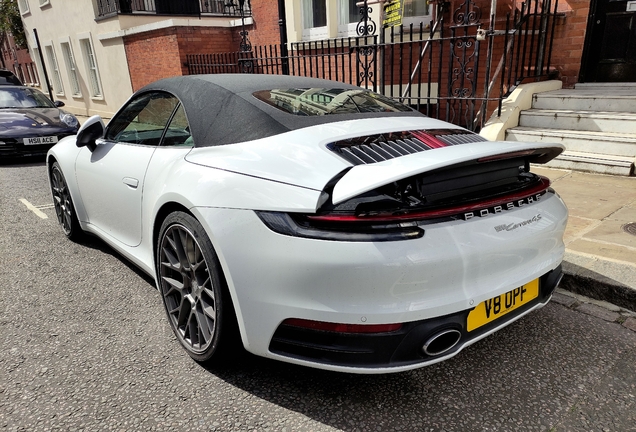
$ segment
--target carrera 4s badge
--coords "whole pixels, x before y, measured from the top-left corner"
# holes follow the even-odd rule
[[[531,218],[532,219],[525,220],[521,222],[508,224],[504,224],[494,227],[497,232],[506,231],[512,231],[518,228],[537,222],[542,218],[540,214],[538,214]]]
[[[539,201],[542,196],[547,193],[544,191],[525,198],[502,204],[496,206],[490,207],[475,211],[467,212],[463,214],[463,219],[467,220],[471,219],[475,217],[484,217],[490,215],[501,213],[505,211],[524,206]]]

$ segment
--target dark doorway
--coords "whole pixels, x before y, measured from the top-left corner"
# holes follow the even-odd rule
[[[636,1],[620,0],[597,0],[592,2],[589,16],[580,76],[580,82],[636,82]]]

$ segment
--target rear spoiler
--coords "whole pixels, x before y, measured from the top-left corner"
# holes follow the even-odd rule
[[[445,167],[472,161],[485,162],[492,160],[520,157],[524,157],[531,163],[543,164],[553,159],[564,151],[565,147],[560,144],[530,143],[498,141],[500,142],[479,142],[445,147],[370,164],[353,166],[336,184],[332,194],[332,203],[335,205],[384,185],[406,178]]]

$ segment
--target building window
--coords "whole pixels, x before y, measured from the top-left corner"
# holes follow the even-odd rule
[[[33,80],[27,63],[20,67],[22,68],[25,79],[24,83],[28,85],[33,85]]]
[[[309,40],[322,38],[326,37],[328,33],[327,26],[327,17],[326,0],[302,0],[301,4],[301,8],[303,27],[303,39]]]
[[[52,45],[47,45],[49,46],[45,46],[45,51],[47,55],[49,64],[49,68],[51,71],[53,88],[56,94],[63,96],[64,92],[61,77],[59,70],[58,64],[54,49]]]
[[[18,0],[18,4],[21,14],[24,14],[22,15],[29,13],[29,5],[27,0]]]
[[[424,17],[428,17],[430,14],[430,7],[427,0],[403,0],[403,18],[406,23],[419,23]]]
[[[98,68],[91,39],[89,37],[84,39],[80,39],[80,43],[89,78],[90,84],[89,88],[92,98],[101,98],[103,97]]]
[[[35,86],[39,86],[40,85],[39,81],[39,77],[38,75],[36,66],[32,63],[31,62],[28,66],[30,70],[31,75],[33,79],[33,83]]]
[[[35,63],[33,66],[38,86],[41,84],[43,91],[48,91],[48,83],[44,82],[40,83],[39,79],[39,75],[44,69],[40,58],[40,54],[38,49],[35,45],[32,49],[33,49],[32,60],[33,58]]]
[[[23,84],[27,84],[27,80],[26,80],[23,72],[22,65],[18,64],[14,68],[16,76],[18,77]]]
[[[28,80],[29,85],[34,85],[35,81],[33,77],[29,62],[24,65],[25,72],[25,76],[29,79]]]
[[[81,97],[81,92],[78,78],[77,73],[75,60],[73,54],[72,49],[69,42],[62,42],[61,44],[62,52],[64,57],[66,68],[68,72],[69,78],[71,85],[72,95],[75,97]]]
[[[39,0],[39,4],[41,8],[42,7],[50,4],[50,0]]]
[[[360,7],[355,4],[359,1],[357,0],[338,0],[338,36],[356,36],[356,28],[361,16],[360,13]]]

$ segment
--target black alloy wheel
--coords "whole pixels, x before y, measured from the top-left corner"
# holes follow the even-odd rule
[[[65,179],[58,162],[54,162],[51,168],[50,175],[50,181],[56,215],[64,233],[69,239],[76,241],[82,238],[83,233],[80,227],[78,219],[74,208],[72,199]]]
[[[218,353],[220,345],[225,345],[227,340],[236,336],[231,330],[235,321],[232,305],[220,271],[220,265],[216,254],[208,237],[200,223],[191,215],[181,212],[173,212],[165,219],[161,228],[157,252],[157,272],[160,292],[169,322],[178,340],[192,358],[201,363],[227,353]]]

